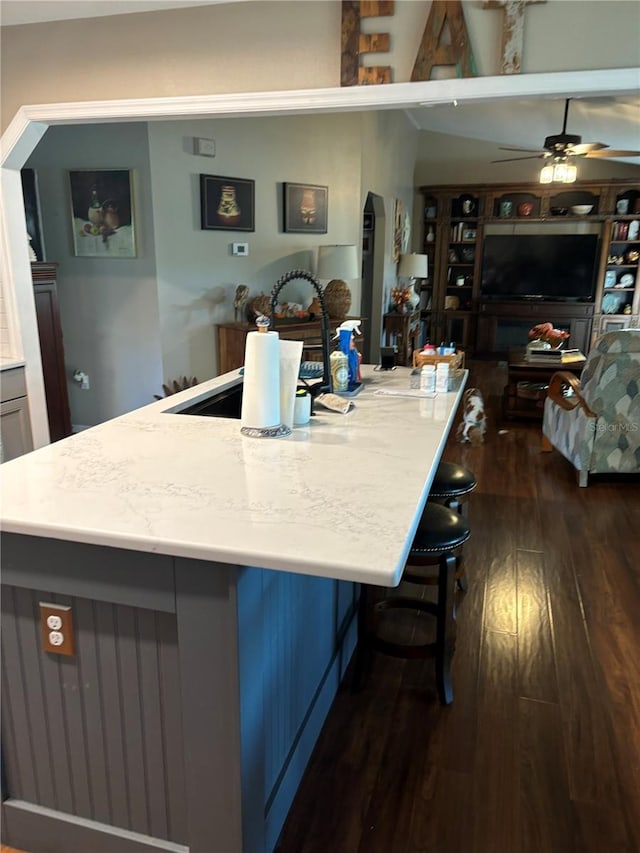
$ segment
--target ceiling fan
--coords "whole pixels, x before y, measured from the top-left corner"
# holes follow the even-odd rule
[[[495,163],[511,162],[528,159],[546,159],[551,158],[555,161],[566,161],[570,157],[600,158],[625,157],[635,157],[640,156],[640,151],[622,150],[616,150],[601,142],[582,143],[582,136],[566,133],[569,106],[571,99],[567,98],[565,105],[563,128],[560,134],[553,135],[546,137],[541,150],[524,157],[515,157],[491,161]],[[500,150],[518,152],[535,151],[535,149],[501,147]]]

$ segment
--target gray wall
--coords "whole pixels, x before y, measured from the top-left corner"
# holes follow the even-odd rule
[[[395,266],[391,258],[394,201],[399,197],[411,212],[413,193],[413,168],[418,134],[402,112],[387,112],[143,123],[50,128],[27,163],[38,174],[47,259],[59,262],[59,290],[72,419],[75,425],[93,425],[150,402],[164,383],[186,375],[203,381],[218,373],[215,325],[234,320],[233,298],[237,284],[248,284],[252,295],[270,292],[281,274],[298,267],[315,271],[317,246],[332,243],[360,244],[363,205],[369,190],[382,195],[389,213],[386,219],[384,293],[395,283]],[[72,251],[68,169],[112,167],[133,169],[137,255],[136,259],[75,258]],[[201,231],[199,173],[255,179],[255,232]],[[330,190],[327,234],[284,234],[282,219],[282,185],[285,181],[326,185]],[[195,136],[215,139],[217,156],[210,158],[193,154]],[[313,294],[305,286],[282,293],[282,297],[308,305]],[[91,389],[86,392],[70,379],[76,367],[89,374]],[[353,315],[360,311],[360,280],[351,281]],[[248,242],[249,257],[232,257],[231,242]],[[387,296],[377,293],[378,314],[382,312]]]
[[[145,123],[50,128],[26,165],[35,169],[38,177],[43,229],[48,260],[58,262],[58,289],[72,423],[79,425],[93,425],[152,401],[154,392],[161,393],[162,378],[155,254],[147,130]],[[68,169],[127,168],[132,170],[137,256],[132,259],[85,258],[73,256]],[[90,391],[82,390],[70,377],[77,367],[90,377]]]
[[[359,114],[325,116],[307,116],[151,123],[149,127],[164,376],[168,379],[187,371],[202,380],[217,374],[215,324],[234,320],[233,297],[238,284],[248,284],[252,296],[270,293],[280,275],[299,267],[314,272],[317,245],[336,243],[359,244],[361,232],[361,122]],[[255,232],[200,230],[199,173],[245,178],[255,181]],[[326,234],[285,234],[282,221],[282,182],[319,184],[329,188],[328,230]],[[300,302],[307,308],[314,295],[307,284],[282,291],[282,301]],[[216,158],[193,155],[193,136],[216,139]],[[231,256],[231,243],[235,241],[248,242],[249,257]],[[352,311],[359,311],[359,281],[350,282],[353,295]]]

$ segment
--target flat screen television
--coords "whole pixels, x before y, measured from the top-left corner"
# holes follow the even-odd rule
[[[535,299],[553,301],[592,301],[594,297],[595,276],[598,254],[598,236],[594,234],[542,234],[530,235],[518,234],[514,235],[487,235],[484,240],[481,273],[481,298],[487,300],[512,300]]]

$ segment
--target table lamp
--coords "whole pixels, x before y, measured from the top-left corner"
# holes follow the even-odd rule
[[[357,262],[356,245],[329,245],[319,246],[318,253],[317,278],[321,280],[329,280],[323,292],[326,306],[330,318],[341,321],[345,319],[351,305],[351,293],[345,279],[354,279],[359,277]]]
[[[410,294],[409,303],[414,311],[420,303],[420,296],[415,287],[415,280],[428,278],[428,256],[424,254],[411,253],[411,254],[401,254],[398,272],[399,277],[411,279],[410,286]]]

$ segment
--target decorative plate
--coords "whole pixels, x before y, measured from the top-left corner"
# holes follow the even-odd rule
[[[633,275],[629,274],[624,274],[620,279],[619,286],[624,287],[631,287],[634,283],[634,279]]]
[[[603,296],[602,303],[602,311],[606,314],[617,314],[625,300],[625,296],[621,294],[607,293]]]

